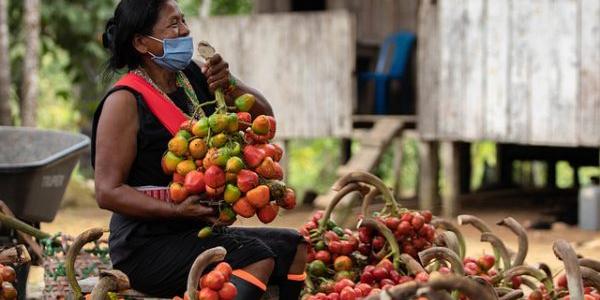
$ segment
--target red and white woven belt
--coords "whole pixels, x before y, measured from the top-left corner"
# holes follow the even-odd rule
[[[137,190],[155,199],[167,202],[172,202],[169,195],[169,188],[167,187],[151,186],[143,186],[139,187],[133,187]]]

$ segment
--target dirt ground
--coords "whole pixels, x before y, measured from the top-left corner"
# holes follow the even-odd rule
[[[557,239],[565,239],[572,243],[578,253],[589,258],[600,259],[600,232],[588,231],[562,224],[555,224],[551,230],[532,230],[528,231],[529,241],[529,253],[526,261],[530,263],[543,262],[549,264],[554,271],[561,270],[561,263],[554,256],[552,252],[552,242]],[[42,224],[42,229],[49,233],[61,232],[76,235],[86,229],[99,226],[108,226],[110,213],[94,207],[87,207],[83,208],[65,208],[59,212],[54,222]],[[524,223],[536,219],[539,215],[539,210],[534,208],[530,209],[518,209],[478,208],[476,209],[464,209],[461,213],[477,215],[491,225],[507,216],[512,216],[519,222]],[[312,212],[312,208],[301,207],[292,211],[283,212],[270,226],[298,228],[308,219]],[[471,227],[461,227],[462,232],[465,236],[467,244],[467,255],[478,255],[484,253],[492,253],[490,246],[479,241],[479,233]],[[43,270],[39,267],[33,267],[30,273],[28,284],[28,298],[40,295],[43,287]],[[493,229],[505,242],[510,249],[517,249],[517,239],[509,230],[493,225]],[[239,220],[235,225],[244,226],[262,226],[256,218]]]

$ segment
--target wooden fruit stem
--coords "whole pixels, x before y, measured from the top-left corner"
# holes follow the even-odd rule
[[[498,299],[496,295],[488,293],[486,291],[480,284],[473,280],[469,278],[454,274],[444,275],[434,276],[425,284],[435,290],[458,290],[470,299],[490,300],[494,300]]]
[[[427,265],[434,259],[446,261],[451,264],[451,269],[452,273],[462,276],[464,276],[464,270],[462,262],[458,256],[455,252],[447,248],[443,247],[432,247],[417,253],[420,259],[423,266]]]
[[[598,291],[600,291],[600,273],[599,273],[594,270],[590,268],[584,267],[580,267],[581,272],[583,281],[587,283],[593,287]]]
[[[363,189],[359,184],[355,183],[349,183],[339,190],[332,199],[325,212],[322,219],[319,223],[318,231],[318,235],[322,235],[326,231],[327,227],[327,223],[330,218],[333,211],[336,205],[348,194],[354,191],[358,191]]]
[[[391,254],[393,257],[393,263],[396,270],[399,270],[400,265],[402,262],[400,258],[401,252],[398,244],[393,234],[389,228],[388,228],[382,223],[374,219],[367,217],[363,217],[361,224],[365,226],[370,227],[380,232],[385,238],[389,244],[391,248]]]
[[[349,173],[341,178],[333,184],[332,190],[337,191],[345,186],[350,183],[365,183],[373,186],[379,190],[383,196],[385,200],[386,204],[390,206],[392,210],[392,214],[398,216],[400,213],[400,209],[398,204],[393,194],[390,190],[385,184],[385,183],[375,176],[369,173],[360,171],[355,171]]]
[[[522,290],[514,290],[507,293],[498,299],[503,300],[514,300],[521,299],[523,296],[524,295]]]
[[[380,189],[372,188],[367,194],[365,197],[361,206],[361,211],[364,218],[369,217],[369,209],[368,211],[369,206],[373,201],[375,198],[381,194],[379,190]]]
[[[1,212],[0,213],[0,222],[8,227],[19,231],[27,234],[36,238],[40,240],[43,239],[50,238],[51,235],[40,230],[34,227],[15,218],[9,216]]]
[[[215,98],[217,105],[217,112],[222,113],[226,113],[227,111],[227,105],[226,103],[224,94],[221,88],[218,88],[215,92]]]
[[[488,225],[481,219],[475,216],[471,215],[458,215],[457,220],[459,225],[465,225],[469,224],[476,228],[477,229],[482,233],[487,232],[492,232],[492,231]],[[501,254],[494,247],[495,265],[496,269],[500,269],[500,262]]]
[[[90,295],[91,300],[101,300],[110,299],[107,294],[110,292],[118,292],[118,284],[115,278],[110,276],[100,277],[98,283],[94,287]]]
[[[460,247],[458,239],[455,233],[451,231],[447,230],[439,234],[438,234],[436,238],[436,242],[440,242],[444,244],[445,247],[453,251],[454,252],[460,257],[461,250]]]
[[[528,252],[528,238],[526,233],[522,225],[518,223],[515,219],[511,217],[507,217],[498,223],[498,225],[508,227],[513,233],[517,235],[518,239],[518,250],[516,255],[511,265],[514,266],[522,265],[524,262]]]
[[[545,288],[550,292],[554,291],[553,283],[552,278],[548,278],[544,272],[540,270],[524,265],[519,265],[521,266],[516,266],[508,270],[503,274],[505,282],[509,282],[514,276],[519,276],[526,275],[534,278],[543,284],[544,284]],[[584,299],[582,298],[573,298],[576,299]]]
[[[83,246],[88,243],[94,241],[98,240],[105,232],[109,232],[107,228],[93,228],[85,231],[76,237],[72,244],[69,248],[66,255],[65,262],[65,268],[67,280],[73,292],[75,299],[82,299],[83,297],[81,288],[78,283],[76,278],[75,269],[75,261]]]
[[[466,243],[464,237],[460,231],[454,224],[447,220],[442,218],[435,217],[431,222],[431,226],[432,224],[436,229],[439,228],[453,232],[458,240],[458,241],[460,248],[459,255],[461,259],[463,259],[465,255],[466,251]]]
[[[565,267],[565,271],[567,278],[567,283],[570,296],[573,299],[583,299],[583,285],[581,272],[577,256],[574,250],[571,246],[567,241],[561,239],[554,242],[553,246],[553,250],[557,258],[563,261]],[[549,292],[553,289],[548,289]],[[553,282],[550,280],[551,284]]]
[[[579,265],[583,267],[587,267],[592,269],[596,271],[596,272],[600,272],[600,261],[595,260],[587,258],[580,258],[579,261]]]
[[[502,240],[494,234],[490,232],[482,232],[481,235],[481,242],[488,242],[492,245],[494,252],[499,254],[500,258],[498,260],[502,259],[504,266],[503,270],[507,270],[511,268],[511,263],[510,256],[506,247]]]
[[[206,250],[199,255],[198,255],[194,262],[188,275],[187,281],[187,285],[186,289],[190,300],[198,300],[198,283],[203,272],[206,267],[210,264],[216,262],[222,261],[225,257],[227,252],[225,248],[221,247],[216,247]]]
[[[411,255],[404,253],[403,252],[400,256],[400,260],[404,263],[409,273],[415,275],[421,272],[426,272],[426,271],[421,264],[414,259]]]

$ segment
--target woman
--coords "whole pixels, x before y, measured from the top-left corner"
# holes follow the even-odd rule
[[[258,299],[266,288],[266,284],[280,285],[281,299],[297,299],[302,287],[306,252],[302,238],[295,230],[258,228],[226,228],[201,241],[197,236],[198,229],[215,222],[215,212],[210,208],[196,203],[198,196],[191,196],[178,205],[150,197],[135,188],[143,186],[167,186],[171,178],[163,173],[160,160],[172,135],[148,106],[147,97],[134,88],[117,84],[107,94],[97,109],[93,125],[92,162],[95,166],[96,196],[99,207],[113,211],[110,226],[110,254],[114,267],[128,274],[133,289],[153,296],[170,297],[183,294],[187,274],[196,256],[209,248],[223,245],[227,250],[226,260],[235,271],[231,279],[238,289],[237,299]],[[227,63],[217,54],[204,64],[192,61],[193,46],[185,20],[175,0],[121,0],[107,26],[102,41],[110,53],[109,67],[113,72],[126,68],[163,96],[162,101],[172,101],[181,111],[192,114],[194,101],[214,99],[213,92],[219,88],[226,90],[229,103],[242,93],[253,93],[257,99],[251,115],[272,114],[270,105],[259,92],[233,79],[229,72]]]

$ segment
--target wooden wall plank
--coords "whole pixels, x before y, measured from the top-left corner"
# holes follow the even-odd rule
[[[509,69],[510,25],[511,7],[509,1],[487,1],[487,6],[485,10],[486,23],[484,52],[485,67],[484,82],[485,83],[483,100],[484,104],[484,132],[483,136],[490,139],[504,139],[508,131],[508,96],[509,90],[508,73]]]
[[[430,0],[421,0],[419,8],[419,25],[417,33],[417,113],[418,120],[417,124],[420,134],[423,139],[431,139],[437,136],[437,111],[439,100],[440,70],[440,44],[439,7]]]
[[[552,59],[551,65],[556,65],[556,86],[551,88],[558,97],[552,97],[551,109],[550,113],[551,129],[544,137],[543,135],[541,142],[545,144],[566,145],[576,145],[578,138],[577,130],[578,118],[579,76],[578,29],[578,5],[577,1],[569,0],[554,0],[550,2],[549,21],[554,20],[553,25],[553,36],[550,37],[550,41],[556,48],[550,56]]]
[[[513,141],[519,143],[527,143],[529,139],[529,100],[531,69],[531,60],[529,48],[530,28],[533,25],[531,19],[534,14],[534,9],[531,1],[512,0],[510,3],[511,18],[510,16],[510,44],[509,61],[508,124],[508,132],[504,141]]]
[[[350,135],[352,127],[352,106],[355,86],[353,76],[355,57],[355,24],[353,15],[343,11],[295,14],[289,13],[226,17],[214,17],[190,21],[190,27],[195,41],[207,40],[217,49],[230,64],[231,71],[246,83],[260,90],[270,102],[278,119],[278,138],[305,137],[345,137]]]
[[[462,67],[465,63],[464,51],[465,45],[465,0],[457,0],[455,1],[442,1],[438,2],[440,13],[439,23],[440,25],[440,37],[441,61],[440,68],[441,76],[437,118],[442,121],[437,123],[439,135],[449,138],[459,138],[463,132],[463,123],[461,119],[463,112],[464,91],[463,87],[464,81],[464,75]]]
[[[527,54],[531,67],[529,76],[529,84],[528,88],[530,105],[529,116],[529,125],[530,130],[529,141],[536,143],[541,143],[548,134],[551,129],[551,106],[558,96],[557,91],[553,88],[558,86],[558,71],[556,65],[549,65],[556,62],[554,58],[556,47],[550,37],[553,33],[554,27],[550,19],[551,8],[548,1],[543,0],[541,1],[530,1],[532,6],[532,13],[529,17],[530,26],[527,32]],[[542,28],[546,28],[546,30],[538,30]]]
[[[577,91],[578,75],[576,71],[577,64],[576,41],[577,3],[569,0],[547,0],[545,1],[533,1],[534,11],[531,17],[531,25],[528,39],[531,63],[530,99],[531,103],[530,116],[530,143],[537,144],[575,144],[577,137],[575,130],[576,119]]]
[[[580,64],[580,87],[579,118],[578,131],[580,144],[590,146],[600,146],[600,1],[596,0],[580,0],[580,29],[581,27],[580,48],[581,57]]]
[[[477,139],[482,136],[484,124],[483,122],[484,72],[484,47],[486,23],[484,17],[485,0],[466,0],[462,19],[465,27],[464,38],[464,47],[462,71],[463,76],[462,86],[464,95],[464,99],[457,99],[462,105],[463,117],[458,120],[463,122],[460,134],[464,139],[470,140]]]

